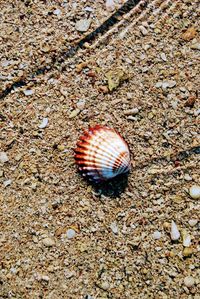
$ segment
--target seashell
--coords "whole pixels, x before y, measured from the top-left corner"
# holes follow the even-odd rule
[[[77,148],[75,150],[75,159],[79,169],[83,175],[87,177],[90,181],[98,182],[105,181],[114,178],[120,174],[125,173],[129,171],[131,166],[129,149],[127,144],[121,136],[113,129],[101,125],[97,125],[94,127],[89,129],[89,131],[84,133],[84,135],[80,137],[80,140],[77,144]]]

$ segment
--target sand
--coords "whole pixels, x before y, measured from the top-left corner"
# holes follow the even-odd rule
[[[75,10],[71,0],[68,9],[62,6],[63,1],[41,1],[9,2],[0,4],[4,31],[1,35],[1,59],[0,142],[0,224],[1,267],[0,278],[0,298],[56,298],[83,299],[128,298],[200,299],[199,249],[199,198],[191,198],[189,191],[191,186],[200,184],[199,99],[199,36],[198,1],[143,1],[124,15],[104,33],[85,43],[83,47],[75,48],[78,41],[94,30],[123,4],[118,4],[113,12],[105,10],[105,1],[82,1]],[[96,186],[89,184],[78,172],[74,160],[74,148],[83,131],[96,124],[106,125],[116,129],[128,143],[131,151],[132,167],[130,174]],[[88,6],[94,8],[89,17],[93,22],[86,33],[76,32],[75,21],[87,17],[84,8]],[[180,236],[172,241],[171,223],[175,223]],[[35,72],[44,65],[45,72]],[[72,48],[71,55],[63,55]]]

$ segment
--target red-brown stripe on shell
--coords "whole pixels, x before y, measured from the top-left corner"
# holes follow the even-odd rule
[[[120,174],[128,172],[130,169],[131,162],[130,161],[130,154],[127,143],[124,140],[114,129],[104,126],[96,125],[95,127],[91,128],[80,137],[80,141],[77,143],[77,147],[75,150],[75,159],[79,169],[84,176],[88,177],[88,179],[96,182],[105,181],[113,178]]]

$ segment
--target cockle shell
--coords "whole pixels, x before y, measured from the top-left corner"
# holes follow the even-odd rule
[[[97,182],[105,181],[113,178],[120,174],[125,173],[129,171],[131,166],[129,149],[127,144],[121,136],[113,129],[104,126],[96,125],[95,127],[91,128],[80,137],[80,141],[77,143],[77,147],[75,150],[75,159],[79,169],[82,173],[84,177],[85,176],[90,180]]]

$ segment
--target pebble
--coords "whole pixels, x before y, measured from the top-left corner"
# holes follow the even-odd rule
[[[55,9],[53,12],[54,15],[60,15],[61,14],[61,10],[59,9]]]
[[[71,229],[68,229],[66,233],[67,238],[70,239],[74,238],[76,234],[75,230]]]
[[[155,86],[157,88],[158,88],[162,87],[162,82],[160,81],[156,83]]]
[[[156,230],[153,234],[153,238],[156,240],[160,239],[162,235],[161,232],[157,231]]]
[[[127,99],[130,100],[132,99],[134,95],[133,94],[133,93],[128,92],[127,95]]]
[[[44,129],[48,124],[48,118],[43,118],[43,119],[41,123],[38,127],[41,129]]]
[[[183,246],[185,247],[189,247],[191,244],[191,238],[189,234],[184,234],[183,237]]]
[[[173,102],[172,100],[171,105],[173,109],[177,109],[178,103],[178,101],[176,100],[174,101]]]
[[[140,26],[139,27],[140,30],[144,36],[148,34],[148,30],[143,26],[142,25]]]
[[[162,250],[163,248],[158,246],[154,248],[156,249],[155,250],[158,252]]]
[[[24,93],[26,96],[33,95],[34,91],[32,90],[24,90]]]
[[[187,89],[185,87],[181,86],[179,89],[181,90],[179,91],[185,92],[183,93],[187,92]]]
[[[51,238],[47,237],[48,238],[45,238],[42,240],[43,244],[47,247],[53,247],[51,246],[55,245],[55,241]]]
[[[93,8],[89,6],[87,6],[83,9],[88,12],[93,12]]]
[[[167,80],[169,81],[164,81],[162,82],[160,81],[155,84],[155,87],[158,88],[162,87],[162,89],[171,88],[172,88],[176,85],[176,81],[172,80]]]
[[[78,104],[76,104],[78,109],[83,110],[85,106],[85,101],[86,103],[85,99],[81,99],[76,103]]]
[[[115,4],[114,0],[106,0],[106,10],[109,11],[114,11],[115,9]]]
[[[71,271],[67,269],[65,269],[64,272],[65,278],[69,279],[70,278],[76,275],[76,272],[72,270],[73,271]]]
[[[163,89],[170,88],[174,87],[176,85],[176,81],[172,80],[167,80],[169,81],[163,81],[162,86]]]
[[[193,49],[200,50],[200,43],[196,43],[192,45],[191,48]]]
[[[2,67],[6,67],[11,64],[12,64],[12,61],[6,60],[5,60],[1,63]]]
[[[124,112],[125,115],[136,115],[139,111],[139,109],[137,108],[134,108],[126,110]]]
[[[166,62],[167,61],[167,57],[166,57],[165,53],[161,53],[160,55],[162,60]]]
[[[107,281],[103,281],[105,282],[102,282],[101,287],[103,290],[108,290],[110,286],[108,282]]]
[[[198,109],[194,111],[194,115],[197,116],[200,114],[200,109]]]
[[[5,163],[9,161],[9,160],[8,156],[6,152],[0,152],[0,161],[1,163]]]
[[[21,154],[17,154],[15,157],[16,162],[17,161],[20,161],[23,155]]]
[[[180,233],[175,222],[173,220],[171,223],[171,239],[174,241],[178,240],[180,237]]]
[[[50,278],[46,275],[42,275],[41,278],[41,280],[48,282],[49,282]]]
[[[191,181],[192,179],[192,177],[188,174],[187,173],[184,177],[185,180],[187,181]]]
[[[198,220],[196,219],[191,219],[188,221],[189,225],[193,227],[194,226],[198,223]]]
[[[143,67],[142,70],[142,72],[146,73],[147,71],[148,73],[149,67],[145,66],[147,67]]]
[[[112,231],[114,234],[118,234],[118,227],[116,222],[112,222],[114,223],[111,223],[110,227]]]
[[[137,117],[132,116],[128,116],[127,119],[127,120],[136,121],[138,120]]]
[[[190,187],[189,192],[190,196],[194,199],[199,199],[200,197],[200,186],[196,185],[194,185]]]
[[[73,118],[77,116],[80,112],[80,109],[76,109],[74,110],[70,113],[69,118]]]
[[[6,188],[8,186],[11,185],[12,181],[13,180],[9,179],[3,182],[3,183]]]
[[[185,286],[189,288],[193,286],[195,283],[195,281],[193,277],[192,276],[188,276],[184,278],[184,282]]]
[[[140,56],[140,60],[144,60],[146,57],[146,55],[145,54],[141,54]]]
[[[91,20],[89,19],[82,19],[78,21],[77,21],[75,25],[76,30],[80,32],[86,32],[89,28],[91,24]]]
[[[12,268],[11,266],[10,271],[12,274],[16,274],[18,272],[17,268],[13,267]]]

